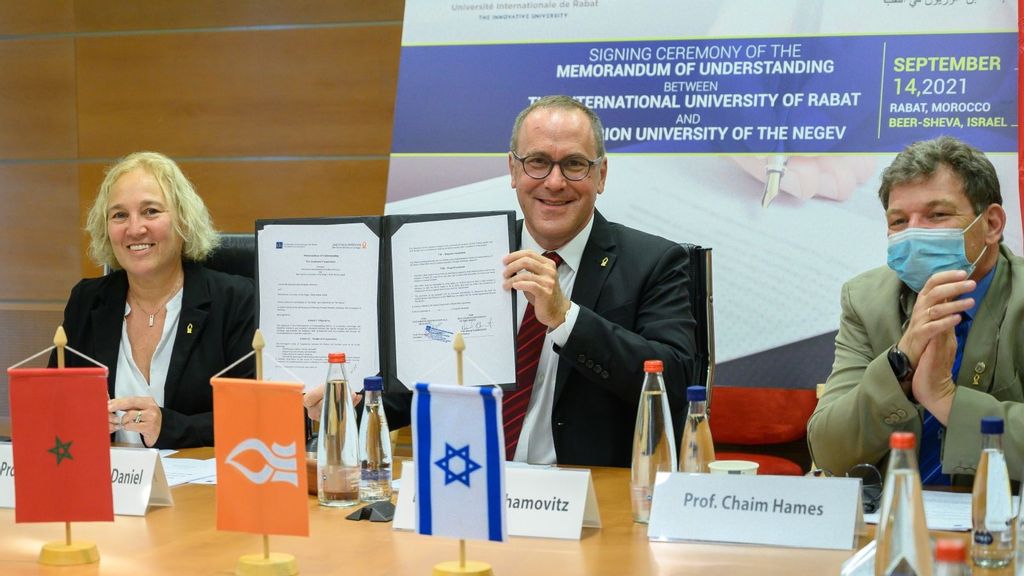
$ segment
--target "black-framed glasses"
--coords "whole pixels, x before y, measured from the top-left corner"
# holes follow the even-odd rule
[[[544,155],[531,155],[521,158],[515,151],[511,151],[512,156],[521,163],[526,174],[532,178],[540,180],[547,178],[557,163],[564,178],[573,181],[579,181],[586,178],[595,164],[601,160],[602,155],[592,160],[580,155],[571,155],[556,162]]]
[[[862,507],[865,514],[873,513],[878,510],[883,491],[883,479],[881,473],[873,464],[856,464],[844,476],[851,478],[860,478],[862,488]],[[815,477],[832,477],[833,475],[830,471],[823,469],[817,469],[811,472]]]

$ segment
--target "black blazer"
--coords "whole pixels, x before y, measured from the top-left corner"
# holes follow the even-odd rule
[[[165,385],[165,401],[162,410],[162,425],[155,448],[177,448],[214,445],[212,391],[209,380],[212,376],[250,351],[255,329],[255,288],[251,279],[209,270],[198,264],[186,262],[184,266],[184,288],[182,308]],[[82,280],[73,288],[65,310],[63,325],[68,337],[68,345],[108,367],[108,392],[113,398],[117,364],[128,285],[126,273],[121,270],[100,278]],[[251,379],[254,375],[254,363],[251,359],[232,370],[229,376]],[[66,354],[67,366],[91,366],[87,361],[73,354]]]
[[[594,223],[576,276],[571,300],[580,306],[580,313],[565,347],[554,347],[559,356],[551,424],[558,464],[594,466],[630,466],[633,434],[643,379],[643,361],[658,358],[664,362],[666,384],[671,410],[677,415],[685,410],[685,387],[696,383],[688,381],[695,365],[695,322],[688,295],[687,252],[674,242],[608,221],[595,210]],[[408,424],[411,394],[391,391],[385,396],[389,420],[396,428]],[[520,221],[516,244],[521,244],[522,225]]]

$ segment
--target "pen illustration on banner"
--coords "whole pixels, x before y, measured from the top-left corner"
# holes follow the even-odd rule
[[[783,155],[776,155],[774,158],[774,163],[766,165],[765,170],[767,175],[761,203],[763,208],[767,208],[779,193],[781,184],[781,179],[785,175],[788,158]]]

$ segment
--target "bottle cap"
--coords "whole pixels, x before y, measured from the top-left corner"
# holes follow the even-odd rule
[[[707,394],[706,393],[706,388],[703,386],[691,386],[687,388],[686,395],[688,401],[692,402],[695,401],[706,401]]]
[[[966,545],[964,541],[959,539],[944,538],[937,540],[936,547],[936,560],[951,563],[966,563],[967,556],[966,551]]]
[[[660,360],[646,360],[644,363],[644,373],[663,372],[663,362]]]
[[[981,418],[981,434],[1003,434],[1004,430],[1004,422],[1002,418],[998,417],[987,416]]]
[[[890,438],[890,449],[915,449],[916,441],[915,435],[911,432],[893,432]]]
[[[328,353],[328,363],[346,363],[346,357],[345,353]]]
[[[363,387],[364,391],[383,391],[383,381],[381,376],[377,376],[364,377],[364,385]]]

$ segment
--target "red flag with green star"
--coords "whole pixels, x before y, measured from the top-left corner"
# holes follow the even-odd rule
[[[113,521],[112,489],[107,404],[107,372],[105,368],[67,368],[63,369],[8,369],[11,419],[11,433],[15,472],[15,522]]]

